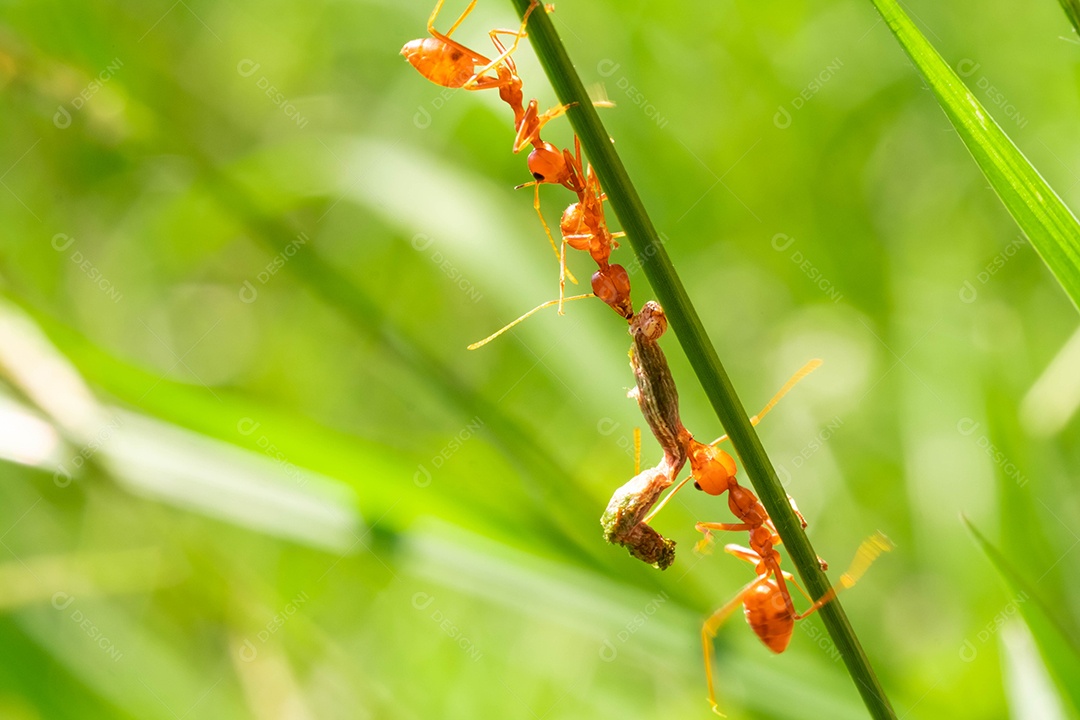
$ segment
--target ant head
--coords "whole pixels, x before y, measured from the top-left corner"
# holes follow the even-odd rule
[[[655,341],[666,331],[667,325],[666,315],[661,307],[657,302],[650,300],[645,303],[640,311],[631,322],[630,332],[632,336],[638,332],[648,339]]]
[[[556,146],[545,142],[535,148],[528,157],[528,166],[530,172],[538,183],[561,183],[568,174],[568,171],[563,153]]]
[[[717,496],[728,490],[737,471],[737,467],[733,458],[726,452],[715,447],[691,440],[690,444],[689,455],[693,476],[695,480],[694,487],[711,495]]]
[[[620,265],[616,264],[605,267],[593,274],[591,282],[594,294],[628,321],[634,316],[630,296],[630,281],[627,271]]]

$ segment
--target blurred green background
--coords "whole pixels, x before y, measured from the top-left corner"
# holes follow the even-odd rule
[[[532,209],[525,158],[511,154],[512,116],[493,93],[448,92],[426,81],[397,54],[404,42],[424,35],[430,2],[5,2],[0,17],[0,211],[0,425],[0,718],[708,718],[698,627],[752,577],[752,568],[725,555],[695,556],[693,521],[728,518],[727,503],[687,490],[655,522],[679,547],[679,560],[663,574],[602,543],[598,519],[612,491],[635,471],[626,326],[597,301],[550,310],[476,353],[464,347],[557,292],[557,268]],[[880,529],[897,544],[842,601],[901,717],[1077,718],[1068,690],[1069,642],[1080,622],[1080,507],[1079,340],[1076,311],[1015,227],[869,1],[680,4],[565,0],[553,17],[586,85],[617,104],[601,114],[748,409],[754,412],[808,358],[825,360],[759,429],[835,580],[863,538]],[[1070,206],[1080,208],[1080,47],[1056,3],[918,3],[908,12]],[[816,617],[800,623],[787,653],[771,656],[736,614],[717,638],[717,694],[732,718],[865,718],[857,693]],[[722,433],[673,336],[665,341],[688,428],[703,439]],[[509,3],[484,0],[455,37],[487,53],[489,28],[517,26]],[[1008,585],[959,521],[963,512],[988,536],[1027,583]],[[516,56],[527,96],[553,106],[553,94],[526,43]],[[1021,617],[1038,605],[1056,612],[1055,629],[1033,638]],[[552,222],[569,199],[567,191],[546,186],[540,194]],[[570,126],[558,120],[544,137],[568,146]],[[633,274],[636,305],[651,297],[642,272]],[[570,268],[587,279],[590,259],[575,252]],[[659,449],[646,432],[642,461],[653,465]]]

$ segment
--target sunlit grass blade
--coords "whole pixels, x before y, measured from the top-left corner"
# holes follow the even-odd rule
[[[987,540],[966,517],[962,517],[963,522],[1002,578],[1019,599],[1016,603],[1038,646],[1043,659],[1063,698],[1067,698],[1075,711],[1080,712],[1080,641],[1069,619],[1063,614],[1064,608],[1057,608],[1043,597],[1035,583],[1026,578],[1004,555],[1001,551]]]
[[[963,81],[934,48],[895,0],[873,0],[876,7],[934,93],[951,122],[1005,206],[1076,306],[1080,309],[1080,225],[1074,215],[975,97]]]

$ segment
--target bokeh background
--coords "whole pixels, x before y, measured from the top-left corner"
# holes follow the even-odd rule
[[[698,627],[752,577],[752,568],[722,553],[695,556],[693,521],[727,517],[726,503],[687,490],[655,523],[680,543],[677,564],[662,574],[603,542],[597,521],[610,493],[634,473],[632,435],[641,418],[631,399],[625,325],[595,300],[542,314],[476,353],[464,347],[557,292],[557,267],[533,211],[524,157],[511,154],[512,117],[492,93],[447,92],[423,79],[397,54],[404,42],[424,35],[430,2],[5,2],[0,17],[0,363],[3,381],[0,408],[0,718],[708,718]],[[1059,638],[1078,636],[1080,338],[1076,311],[1011,221],[869,1],[666,3],[564,0],[553,17],[586,84],[617,105],[601,114],[748,409],[755,410],[808,358],[826,361],[759,428],[835,579],[864,537],[880,529],[897,544],[842,601],[900,715],[906,718],[1076,718],[1063,675],[1077,646],[1037,644],[1022,617],[1038,604],[1056,610]],[[923,30],[1071,207],[1080,207],[1080,47],[1056,2],[917,3],[907,6]],[[773,657],[736,615],[717,638],[718,695],[732,718],[865,718],[857,693],[816,617],[799,624],[787,653]],[[673,336],[665,340],[688,428],[702,438],[722,433]],[[489,28],[517,26],[509,3],[483,0],[456,36],[486,53]],[[551,89],[526,43],[516,56],[527,96],[553,106]],[[1027,583],[1010,585],[961,523],[965,514]],[[546,186],[543,205],[554,222],[570,193]],[[544,136],[566,146],[573,136],[561,119]],[[641,272],[633,278],[637,304],[651,296]],[[642,460],[652,465],[660,452],[646,432]],[[587,279],[590,260],[577,252],[570,268]]]

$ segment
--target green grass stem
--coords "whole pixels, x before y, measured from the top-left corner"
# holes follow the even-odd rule
[[[773,520],[796,569],[813,598],[823,596],[830,588],[828,579],[820,569],[815,552],[787,500],[787,496],[737,394],[668,255],[665,248],[547,13],[534,11],[528,26],[529,39],[561,103],[571,105],[567,114],[629,240],[697,376],[756,491]],[[824,624],[873,718],[895,718],[895,714],[839,602],[833,600],[820,610]],[[512,0],[520,16],[528,9],[531,0]]]

